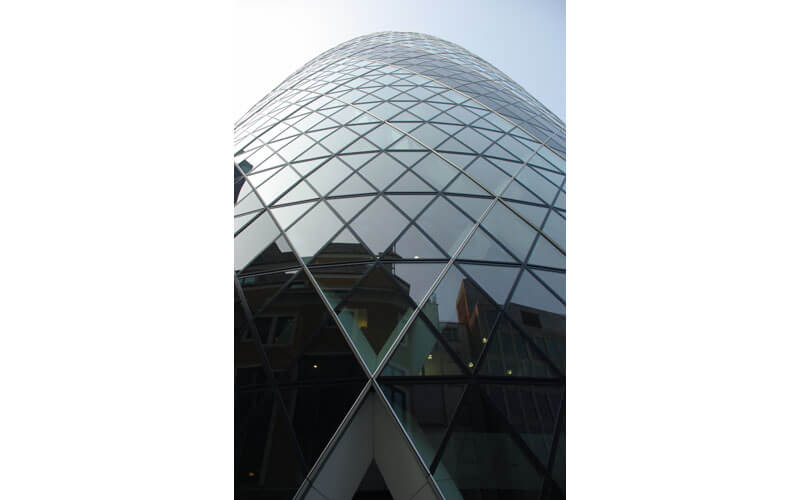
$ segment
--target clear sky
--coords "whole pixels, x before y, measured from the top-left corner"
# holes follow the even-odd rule
[[[303,0],[236,0],[234,11],[234,44],[233,65],[234,88],[232,121],[237,120],[256,102],[283,81],[287,76],[314,57],[340,43],[361,35],[388,30],[422,32],[456,43],[494,65],[523,87],[559,117],[565,119],[565,0],[392,0],[331,0],[325,1]]]

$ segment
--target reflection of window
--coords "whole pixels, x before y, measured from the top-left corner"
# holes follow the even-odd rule
[[[262,344],[271,345],[286,345],[291,344],[297,321],[296,316],[286,315],[273,315],[271,316],[262,316],[255,318],[256,325]]]
[[[538,314],[527,311],[521,311],[521,316],[522,320],[525,325],[540,328],[542,327],[540,319]]]

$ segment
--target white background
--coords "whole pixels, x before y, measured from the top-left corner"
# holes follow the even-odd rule
[[[225,2],[140,2],[124,4],[76,1],[5,3],[0,16],[2,63],[2,278],[3,300],[0,350],[2,498],[210,498],[229,498],[233,495],[231,152],[233,19]],[[798,394],[797,133],[797,12],[784,2],[571,2],[567,11],[567,113],[569,168],[569,335],[568,490],[571,498],[797,498]]]

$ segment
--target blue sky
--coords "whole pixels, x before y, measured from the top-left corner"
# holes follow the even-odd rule
[[[237,0],[234,7],[234,45],[233,64],[234,88],[232,121],[238,119],[258,100],[275,87],[291,73],[320,53],[340,43],[360,35],[386,30],[415,31],[434,35],[460,45],[494,65],[522,86],[559,117],[565,119],[565,6],[563,0],[512,0],[478,1],[427,0],[419,1],[351,0],[321,1]]]

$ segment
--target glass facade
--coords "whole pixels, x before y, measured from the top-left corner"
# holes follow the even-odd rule
[[[306,64],[260,101],[235,126],[234,172],[235,312],[235,485],[237,498],[550,499],[565,496],[565,124],[509,78],[482,59],[449,42],[420,33],[384,32],[360,37],[337,46]]]

